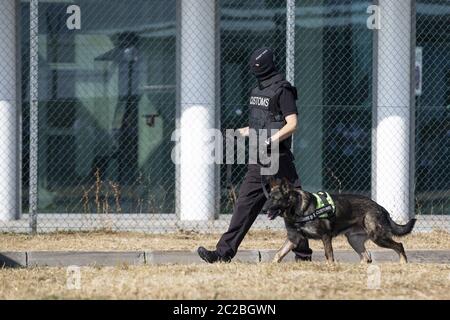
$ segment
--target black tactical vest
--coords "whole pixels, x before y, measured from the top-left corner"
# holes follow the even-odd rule
[[[249,127],[258,131],[260,129],[268,129],[267,137],[271,137],[270,130],[273,129],[280,130],[286,123],[280,109],[279,102],[279,96],[283,87],[289,90],[293,90],[296,98],[296,89],[287,81],[286,81],[282,75],[278,74],[271,78],[262,82],[262,88],[259,86],[252,90],[249,102]],[[280,142],[280,149],[290,150],[291,144],[291,138],[289,138]]]

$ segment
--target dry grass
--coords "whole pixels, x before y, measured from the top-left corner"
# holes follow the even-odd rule
[[[0,234],[0,251],[47,251],[59,250],[82,251],[104,251],[153,250],[192,250],[202,245],[213,249],[220,235],[203,234],[188,232],[184,232],[160,235],[137,233],[86,232],[83,233],[66,233],[44,234],[35,236],[10,234]],[[409,235],[401,239],[406,249],[450,249],[450,233],[437,230],[433,232]],[[247,236],[242,244],[241,249],[277,249],[282,243],[285,237],[285,232],[261,231],[251,231]],[[333,240],[334,249],[351,249],[344,237],[339,237]],[[316,249],[323,249],[322,243],[318,241],[311,241],[311,248]],[[377,247],[370,243],[369,248]]]
[[[381,272],[381,285],[379,290],[369,289],[367,285],[367,266],[356,264],[338,264],[331,266],[324,263],[297,263],[271,264],[267,263],[255,264],[232,263],[212,265],[171,265],[132,267],[127,266],[98,268],[88,267],[81,269],[81,290],[69,290],[66,286],[66,268],[0,269],[0,299],[178,299],[450,299],[450,265],[422,264],[385,264],[379,265]]]
[[[375,290],[367,288],[367,265],[337,263],[332,266],[322,263],[290,263],[276,264],[264,263],[256,264],[232,263],[212,265],[162,265],[105,267],[101,268],[85,267],[81,268],[81,281],[82,285],[80,290],[68,290],[66,286],[66,268],[0,269],[0,299],[210,299],[450,299],[450,264],[410,264],[406,265],[390,264],[379,265],[381,272],[381,289]],[[145,249],[160,250],[183,249],[191,250],[202,244],[213,248],[219,236],[182,232],[174,234],[158,235],[135,233],[124,233],[92,232],[94,233],[65,233],[41,235],[36,236],[4,234],[0,236],[0,251],[74,250],[78,251],[97,250],[141,250]],[[450,234],[442,230],[429,233],[410,235],[401,239],[407,249],[450,249]],[[285,235],[283,232],[255,231],[249,233],[242,245],[242,249],[274,249],[279,247]],[[339,249],[350,249],[345,239],[341,237],[334,240],[334,248]],[[317,241],[311,241],[312,249],[322,249],[322,244]]]

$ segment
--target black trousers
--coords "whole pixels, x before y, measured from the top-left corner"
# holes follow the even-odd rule
[[[236,254],[239,246],[252,225],[261,211],[267,199],[264,194],[261,181],[260,166],[256,165],[250,164],[246,175],[239,191],[239,195],[233,212],[229,228],[222,236],[218,242],[216,248],[217,252],[221,257],[228,258],[233,258]],[[278,173],[274,176],[277,178],[286,178],[297,187],[301,188],[300,181],[290,154],[285,154],[280,156]],[[308,240],[305,239],[292,251],[301,258],[310,257],[313,251],[309,248]]]

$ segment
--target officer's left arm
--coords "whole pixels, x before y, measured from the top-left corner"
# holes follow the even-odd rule
[[[283,88],[279,96],[279,102],[280,110],[282,114],[285,119],[286,124],[275,134],[271,138],[271,142],[276,141],[280,142],[290,137],[295,131],[297,127],[297,114],[298,114],[296,105],[297,95],[297,90],[293,87],[288,88]]]
[[[297,127],[297,114],[292,114],[285,117],[286,124],[277,132],[269,139],[273,142],[276,141],[280,142],[288,138],[296,131]]]

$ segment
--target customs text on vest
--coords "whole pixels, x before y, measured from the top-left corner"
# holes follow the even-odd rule
[[[279,96],[283,88],[290,90],[294,93],[295,100],[297,97],[297,93],[296,88],[291,85],[281,74],[278,74],[269,79],[262,81],[259,86],[252,90],[249,102],[249,127],[259,132],[259,130],[263,129],[267,130],[267,137],[271,137],[271,129],[280,130],[286,123],[280,109],[279,102]],[[289,138],[280,142],[280,149],[289,150],[291,145],[291,138]]]

